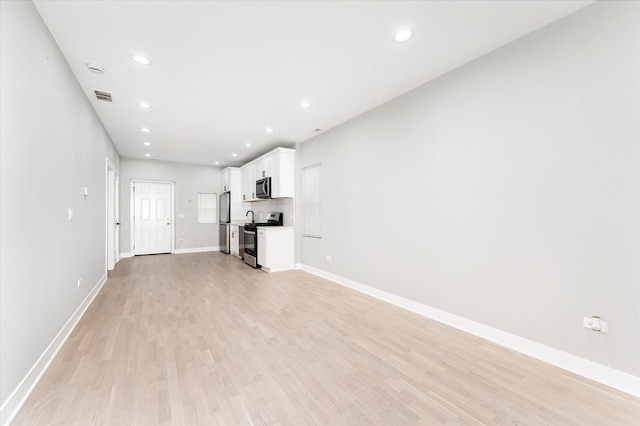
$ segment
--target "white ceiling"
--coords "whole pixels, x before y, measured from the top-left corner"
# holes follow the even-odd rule
[[[589,1],[200,1],[61,1],[35,0],[35,4],[122,157],[143,158],[147,150],[157,160],[226,166],[240,165],[277,146],[286,146],[312,138],[316,129],[329,129],[593,2]],[[404,45],[393,41],[393,34],[399,27],[412,27],[416,35]],[[132,53],[146,54],[154,61],[151,66],[138,65],[129,58]],[[95,100],[94,89],[112,92],[113,103]],[[85,63],[94,62],[106,68],[104,74],[90,73]],[[139,101],[149,102],[153,107],[146,111],[136,107]],[[298,105],[301,100],[310,100],[312,107],[305,110]],[[148,127],[153,131],[145,136],[139,128]],[[275,133],[265,133],[265,127],[274,127]],[[142,145],[143,140],[153,143],[149,149]]]

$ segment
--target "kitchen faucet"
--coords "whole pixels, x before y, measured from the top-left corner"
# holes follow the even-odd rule
[[[253,214],[252,215],[252,223],[256,222],[255,221],[254,219],[255,215],[253,211],[252,210],[248,210],[245,216],[248,216],[249,213]]]

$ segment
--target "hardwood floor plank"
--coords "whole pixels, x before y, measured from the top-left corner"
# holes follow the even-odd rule
[[[640,423],[640,400],[628,395],[306,273],[297,271],[268,274],[248,267],[239,260],[221,253],[199,253],[180,255],[141,256],[121,261],[13,422],[17,425],[445,425],[513,424],[530,425],[636,425]]]

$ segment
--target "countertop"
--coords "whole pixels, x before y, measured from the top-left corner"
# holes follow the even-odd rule
[[[260,229],[279,230],[290,230],[294,229],[294,227],[280,226],[259,226],[256,228]]]
[[[290,229],[294,229],[294,227],[290,226],[259,226],[256,228],[263,229],[275,229],[279,230]],[[227,225],[234,226],[241,226],[243,227],[246,223],[250,223],[252,222],[244,221],[232,221],[232,222],[227,224]]]

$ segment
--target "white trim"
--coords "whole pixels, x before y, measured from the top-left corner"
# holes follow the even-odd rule
[[[72,332],[107,280],[107,274],[105,273],[85,298],[79,306],[42,354],[23,379],[7,399],[0,409],[0,424],[8,426],[19,411],[49,366]]]
[[[204,252],[210,252],[219,251],[221,247],[201,247],[197,248],[187,248],[177,249],[172,253],[177,254],[197,253]]]
[[[555,366],[640,398],[640,377],[579,357],[503,331],[396,295],[366,285],[304,264],[299,264],[302,270],[326,279],[415,313],[503,346]]]
[[[122,252],[120,255],[121,258],[129,258],[134,256],[133,252]]]

